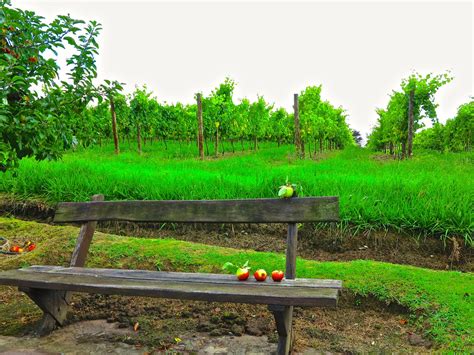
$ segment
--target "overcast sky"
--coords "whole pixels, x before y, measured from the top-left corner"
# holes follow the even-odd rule
[[[450,70],[456,79],[440,90],[436,97],[439,104],[438,115],[441,122],[455,115],[457,107],[473,96],[473,6],[471,1],[459,2],[307,2],[211,2],[105,1],[101,2],[79,1],[13,0],[14,6],[32,10],[49,19],[58,14],[67,14],[80,19],[94,19],[103,24],[98,62],[99,79],[114,79],[127,83],[126,91],[133,91],[135,85],[147,84],[160,101],[191,103],[195,92],[207,94],[228,76],[237,82],[235,97],[254,100],[258,93],[276,105],[292,110],[293,93],[299,92],[309,85],[323,85],[322,97],[346,109],[350,126],[361,131],[365,137],[376,120],[375,107],[386,107],[389,92],[399,88],[400,81],[414,70],[423,74]]]

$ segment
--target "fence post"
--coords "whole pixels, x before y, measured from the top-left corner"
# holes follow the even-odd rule
[[[197,136],[198,143],[199,155],[201,160],[205,159],[204,158],[203,141],[203,128],[202,107],[202,97],[201,93],[197,93],[197,110],[198,130],[198,138]]]
[[[300,131],[299,110],[299,105],[298,94],[294,94],[294,107],[293,105],[294,111],[294,124],[295,128],[294,129],[294,136],[296,151],[298,158],[302,158],[301,149],[301,140]]]

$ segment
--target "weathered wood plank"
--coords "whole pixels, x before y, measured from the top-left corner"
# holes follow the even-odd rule
[[[258,282],[253,278],[249,278],[246,282],[238,281],[234,275],[220,274],[198,273],[170,272],[141,270],[111,269],[87,268],[64,267],[56,266],[32,266],[27,268],[21,269],[18,271],[27,272],[35,272],[52,273],[68,275],[81,275],[98,277],[123,278],[127,279],[146,280],[193,282],[215,283],[226,284],[230,285],[234,284],[238,285],[243,283],[250,284],[257,284],[261,286],[273,286],[277,285],[281,287],[301,287],[324,288],[329,288],[342,289],[342,283],[340,280],[322,279],[299,279],[293,280],[285,279],[278,283],[276,283],[269,278],[263,282]]]
[[[293,335],[294,329],[293,331],[292,324],[293,306],[269,305],[269,310],[273,313],[274,317],[279,338],[277,348],[277,355],[284,355],[289,354],[292,350]]]
[[[288,226],[287,242],[286,259],[286,266],[285,277],[288,279],[296,279],[296,266],[297,244],[297,239],[298,231],[296,223],[289,223]]]
[[[85,262],[96,227],[97,223],[96,221],[89,221],[82,225],[78,237],[75,248],[73,251],[70,263],[71,266],[81,267],[85,265]],[[92,201],[104,201],[104,196],[99,194],[92,196]]]
[[[61,291],[43,289],[27,288],[22,287],[20,290],[26,293],[38,306],[44,313],[50,315],[60,326],[65,322],[68,306],[64,298],[65,292]]]
[[[94,293],[157,297],[195,300],[257,304],[273,304],[311,306],[336,307],[339,289],[329,288],[293,287],[281,287],[277,284],[264,286],[257,284],[244,283],[234,284],[221,284],[198,282],[188,282],[164,280],[140,280],[111,277],[83,275],[73,275],[39,272],[27,272],[19,270],[0,272],[0,284],[22,287]]]
[[[270,305],[269,310],[273,313],[275,320],[279,337],[277,352],[278,355],[288,354],[292,349],[292,339],[294,330],[292,326],[293,312],[293,306],[286,306],[282,307],[280,306]],[[298,229],[296,223],[289,223],[288,225],[286,259],[286,266],[285,277],[291,281],[296,281],[296,266],[297,244]]]
[[[214,200],[210,201],[201,200],[187,201],[119,201],[93,202],[82,202],[78,203],[68,202],[58,204],[54,222],[79,222],[116,220],[142,222],[174,222],[235,223],[274,223],[285,222],[289,223],[300,222],[339,221],[338,197],[305,197],[303,198],[277,199]]]

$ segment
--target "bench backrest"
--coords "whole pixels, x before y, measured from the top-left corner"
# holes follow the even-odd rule
[[[288,228],[286,258],[286,279],[294,279],[296,275],[297,223],[308,222],[333,222],[339,220],[339,214],[338,197],[312,197],[281,199],[210,200],[176,201],[103,201],[104,195],[94,195],[91,202],[65,202],[58,204],[54,219],[57,223],[72,222],[83,222],[71,260],[70,265],[78,267],[84,266],[97,221],[165,222],[218,223],[288,223]]]
[[[55,222],[118,221],[151,222],[192,222],[215,223],[283,223],[337,221],[339,217],[338,212],[338,197],[306,197],[304,198],[276,199],[213,200],[171,201],[98,201],[76,203],[72,202],[65,202],[58,205],[54,219]]]

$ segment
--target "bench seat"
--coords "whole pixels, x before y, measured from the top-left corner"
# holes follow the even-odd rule
[[[246,281],[239,281],[232,275],[197,273],[167,272],[139,270],[105,269],[74,267],[42,266],[32,266],[23,269],[0,272],[0,284],[32,289],[43,289],[118,295],[158,297],[194,300],[292,306],[309,306],[336,307],[339,291],[342,286],[342,282],[338,280],[301,279],[289,280],[284,279],[280,282],[274,282],[269,278],[264,282],[258,282],[251,277]]]

